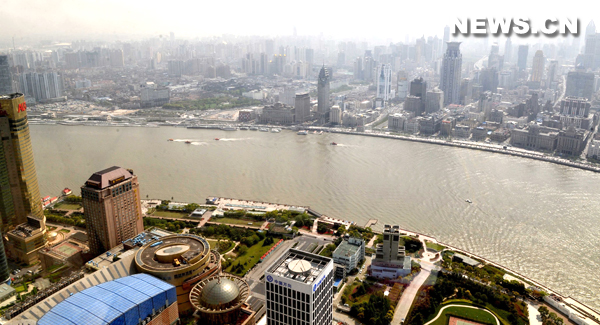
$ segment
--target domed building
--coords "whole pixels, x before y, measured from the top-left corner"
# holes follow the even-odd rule
[[[198,324],[215,325],[239,324],[240,325],[251,325],[255,324],[255,312],[251,311],[245,302],[249,295],[250,291],[248,284],[242,278],[227,274],[220,274],[203,280],[196,285],[190,292],[190,302],[197,311],[193,314],[198,320]]]
[[[136,252],[135,261],[136,268],[138,272],[152,275],[176,287],[179,313],[187,313],[193,311],[192,307],[189,301],[189,293],[194,284],[219,272],[221,267],[220,260],[220,254],[214,250],[210,250],[209,244],[204,238],[189,234],[179,234],[159,238],[147,243]]]

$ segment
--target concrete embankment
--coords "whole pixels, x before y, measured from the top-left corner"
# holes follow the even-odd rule
[[[459,141],[450,141],[406,136],[382,134],[378,133],[368,133],[348,131],[332,131],[329,132],[336,133],[375,137],[426,143],[464,148],[503,154],[532,159],[548,162],[595,172],[600,172],[600,167],[598,167],[587,164],[575,162],[565,159],[551,156],[547,156],[541,153],[525,150],[510,148],[505,149],[500,146],[470,143]]]

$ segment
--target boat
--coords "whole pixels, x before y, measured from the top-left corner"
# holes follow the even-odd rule
[[[191,144],[192,142],[188,140],[189,141],[185,141],[186,144]]]
[[[313,133],[313,134],[317,134],[317,133],[316,129]]]
[[[175,140],[171,138],[169,139],[167,140],[169,141],[173,141]]]
[[[281,130],[277,128],[274,128],[272,129],[271,130],[272,133],[277,133],[281,132]]]
[[[258,127],[254,126],[251,126],[249,129],[249,130],[256,131],[258,130]]]
[[[335,142],[331,142],[330,145],[335,145],[333,146],[339,145]]]
[[[225,126],[221,128],[221,130],[228,131],[237,131],[238,129],[237,127],[231,126],[227,125],[229,126]]]
[[[239,130],[248,130],[250,129],[246,126],[243,126],[239,127]]]
[[[470,204],[473,202],[469,199],[467,199],[464,201]]]
[[[323,131],[321,131],[320,130],[319,135],[322,135],[323,133]]]
[[[309,133],[305,130],[301,130],[296,133],[299,135],[306,135]]]
[[[259,128],[259,131],[264,132],[269,132],[269,129],[267,128]]]
[[[217,141],[221,139],[217,138],[214,138],[214,140],[218,140]]]

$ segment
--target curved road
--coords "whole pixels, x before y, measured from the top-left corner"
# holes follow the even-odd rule
[[[447,308],[452,307],[460,307],[476,309],[483,310],[487,312],[493,316],[496,321],[496,325],[500,325],[500,321],[498,319],[494,314],[490,312],[486,309],[477,307],[464,305],[453,304],[451,305],[445,306],[442,308],[440,310],[435,318],[428,322],[423,325],[428,325],[432,323],[438,319],[442,314],[442,311]]]

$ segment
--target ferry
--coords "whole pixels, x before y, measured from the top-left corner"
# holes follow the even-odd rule
[[[189,141],[185,141],[186,144],[190,144],[193,142]]]
[[[299,135],[306,135],[309,133],[305,130],[301,130],[296,133]]]
[[[258,127],[254,126],[251,126],[249,129],[249,130],[256,131],[258,130]]]
[[[335,142],[331,142],[330,145],[338,146],[336,145],[339,145]]]
[[[267,128],[259,128],[259,131],[264,132],[269,132],[269,129]]]
[[[169,141],[173,141],[175,140],[171,138],[169,139],[167,140]]]
[[[281,131],[281,130],[277,128],[275,128],[271,129],[271,132],[274,133],[280,133]]]
[[[464,201],[470,204],[473,202],[469,199],[467,199]]]

